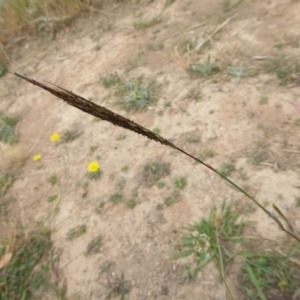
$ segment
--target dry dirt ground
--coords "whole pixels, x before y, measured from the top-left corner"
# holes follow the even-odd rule
[[[230,1],[205,0],[193,1],[177,1],[165,8],[165,0],[157,0],[138,3],[118,3],[113,11],[110,5],[87,13],[59,32],[53,41],[45,36],[36,40],[28,39],[9,49],[13,69],[29,77],[48,81],[68,89],[133,120],[150,129],[159,128],[164,137],[174,139],[174,143],[197,156],[211,150],[216,154],[205,161],[219,169],[225,164],[234,164],[237,170],[231,174],[231,178],[249,190],[262,204],[275,203],[289,218],[292,223],[299,228],[299,211],[296,207],[296,199],[299,195],[299,159],[300,151],[299,126],[296,122],[299,118],[300,88],[291,82],[283,86],[274,69],[274,63],[286,57],[291,65],[299,60],[300,25],[299,18],[300,2],[287,0],[243,1],[238,5],[230,7]],[[184,262],[192,262],[193,258],[174,260],[168,259],[178,251],[177,246],[185,226],[208,216],[212,207],[219,207],[224,199],[234,199],[245,205],[250,201],[209,170],[171,149],[102,121],[96,123],[94,118],[76,109],[38,88],[8,74],[0,80],[0,109],[8,114],[21,114],[21,120],[17,129],[20,135],[19,146],[29,157],[23,166],[18,168],[18,177],[9,191],[16,199],[9,216],[10,222],[18,222],[29,228],[42,221],[51,228],[61,282],[66,278],[68,299],[98,299],[105,289],[102,284],[123,273],[132,287],[126,299],[225,299],[225,288],[213,264],[203,268],[195,281],[180,285]],[[103,88],[102,77],[115,72],[126,80],[144,74],[145,78],[155,78],[161,85],[158,103],[144,112],[128,113],[114,105],[115,97],[111,90]],[[248,217],[254,222],[248,235],[280,241],[285,235],[271,219],[258,209]],[[170,163],[170,175],[164,177],[165,187],[161,190],[155,185],[149,186],[143,176],[144,165],[151,162]],[[210,55],[211,62],[220,67],[221,72],[206,78],[192,76],[186,71],[190,64],[205,63]],[[187,177],[187,187],[180,192],[180,201],[160,211],[156,208],[173,192],[173,180],[179,176]],[[76,129],[83,132],[79,138],[71,143],[56,146],[48,140],[52,133]],[[89,256],[84,255],[88,243],[99,233],[102,237],[101,253]],[[102,177],[95,181],[87,179],[87,165],[96,159],[101,165]],[[241,299],[238,280],[239,272],[238,267],[229,274],[228,282],[235,299]],[[148,20],[160,14],[163,21],[140,31],[132,25],[141,19]],[[69,230],[82,223],[86,225],[87,233],[71,241],[65,239]],[[198,51],[183,51],[184,41],[191,41],[200,44],[208,39],[211,47],[203,47]],[[11,153],[2,154],[2,163],[18,162],[18,158]],[[231,76],[226,68],[230,65],[250,76]],[[122,195],[122,201],[117,205],[108,200],[114,192]],[[125,201],[133,197],[139,202],[134,209],[128,209]],[[106,261],[113,262],[108,272],[101,273],[100,269]],[[52,186],[47,180],[53,175],[57,175],[58,183]],[[31,159],[37,152],[43,156],[39,163]],[[86,181],[90,182],[86,190],[78,186]],[[47,201],[51,195],[59,195],[54,201]],[[190,139],[191,135],[200,139],[197,143]]]

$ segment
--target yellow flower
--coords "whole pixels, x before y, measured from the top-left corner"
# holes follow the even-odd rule
[[[99,171],[100,169],[100,165],[96,162],[91,162],[88,166],[88,171],[91,173],[95,173]]]
[[[51,135],[50,140],[52,142],[56,142],[60,140],[60,135],[57,133],[55,133]]]
[[[34,161],[38,161],[41,160],[41,156],[42,158],[41,154],[37,154],[35,155],[34,155],[33,159]]]

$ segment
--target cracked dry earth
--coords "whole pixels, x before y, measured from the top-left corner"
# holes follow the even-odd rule
[[[299,61],[299,48],[292,46],[300,40],[299,1],[245,1],[225,11],[222,1],[176,1],[165,9],[165,1],[157,0],[103,5],[102,10],[108,13],[90,12],[73,21],[71,27],[63,28],[51,42],[29,39],[10,50],[13,70],[34,78],[59,85],[131,119],[149,129],[159,128],[162,135],[195,156],[211,151],[216,154],[206,162],[218,169],[225,164],[232,164],[247,175],[243,179],[237,171],[231,174],[232,180],[245,187],[262,203],[275,203],[288,217],[292,224],[299,228],[299,211],[294,200],[299,196],[300,138],[296,120],[300,118],[300,88],[281,84],[269,62],[285,56],[293,62]],[[10,222],[18,221],[29,228],[39,221],[44,221],[51,229],[59,273],[59,285],[66,279],[68,299],[97,299],[104,291],[104,284],[123,273],[132,288],[126,299],[225,299],[226,290],[214,265],[210,264],[200,271],[196,281],[180,284],[184,264],[194,262],[192,257],[176,260],[169,259],[178,251],[177,245],[187,224],[208,217],[212,208],[220,206],[224,199],[233,199],[246,206],[250,201],[223,181],[209,170],[171,149],[105,122],[95,122],[94,118],[71,107],[44,91],[8,74],[0,79],[0,109],[8,114],[21,114],[21,120],[17,129],[20,136],[18,148],[29,157],[19,169],[17,179],[9,191],[17,199],[9,216]],[[115,72],[127,80],[143,74],[145,78],[154,78],[161,84],[158,103],[144,112],[127,112],[114,105],[115,95],[101,84],[102,78]],[[285,235],[270,218],[258,209],[246,218],[254,222],[248,234],[277,241],[284,240]],[[170,174],[164,177],[165,187],[161,189],[144,181],[143,167],[150,162],[167,163],[170,167]],[[193,77],[187,71],[189,64],[206,63],[208,56],[222,71],[208,78]],[[156,208],[172,193],[174,177],[185,176],[188,184],[180,193],[180,201],[160,211]],[[83,134],[71,143],[54,147],[49,140],[49,135],[75,129]],[[239,262],[228,274],[228,283],[235,299],[242,299],[239,281]],[[96,181],[87,181],[87,164],[95,160],[101,164],[102,178]],[[100,234],[102,238],[101,253],[89,256],[84,255],[87,245],[93,237]],[[161,13],[161,22],[143,30],[139,30],[132,25],[142,16],[146,21]],[[199,51],[184,51],[180,48],[186,40],[204,43],[209,37],[210,47],[201,47]],[[73,241],[65,239],[69,230],[84,223],[88,232]],[[231,77],[226,70],[229,65],[245,69],[251,76]],[[108,200],[113,193],[121,194],[123,200],[116,206]],[[125,202],[134,196],[139,204],[133,209],[128,209]],[[108,272],[101,273],[100,269],[106,261],[113,262]],[[52,187],[47,180],[55,173],[60,181]],[[32,155],[41,152],[43,159],[38,163],[32,161]],[[4,162],[2,154],[2,169],[12,160],[18,162],[8,154]],[[90,182],[86,189],[79,188],[77,183]],[[46,200],[53,194],[59,195],[52,203]],[[258,164],[252,163],[256,156],[262,158]],[[200,139],[191,143],[189,136],[195,136]],[[285,47],[274,47],[281,43]]]

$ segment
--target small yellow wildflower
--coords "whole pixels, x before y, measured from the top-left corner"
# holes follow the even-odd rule
[[[38,161],[41,160],[41,156],[42,158],[41,154],[37,154],[35,155],[34,155],[33,159],[34,161]]]
[[[100,169],[100,165],[96,162],[91,162],[88,166],[88,171],[91,173],[95,173],[99,171]]]
[[[57,133],[55,133],[51,135],[50,140],[52,142],[56,142],[60,140],[60,135]]]

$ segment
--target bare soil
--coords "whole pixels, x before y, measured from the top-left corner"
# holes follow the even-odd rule
[[[219,170],[224,164],[234,164],[238,171],[230,175],[232,179],[249,190],[261,203],[277,205],[299,229],[299,211],[295,200],[299,195],[300,128],[295,121],[300,118],[300,88],[290,83],[281,86],[272,63],[286,57],[291,65],[299,61],[300,23],[299,19],[300,2],[276,0],[268,1],[245,1],[230,9],[224,7],[224,1],[177,1],[165,8],[165,0],[124,3],[105,5],[99,10],[84,14],[57,34],[55,41],[44,38],[27,39],[9,50],[14,70],[27,76],[59,85],[131,119],[150,129],[160,128],[162,135],[197,156],[212,150],[216,155],[205,160]],[[10,220],[29,228],[42,221],[51,228],[55,250],[58,256],[59,284],[66,278],[68,299],[97,299],[106,289],[102,286],[123,273],[133,288],[125,299],[225,299],[225,288],[213,264],[204,268],[193,283],[180,284],[184,264],[192,261],[193,257],[177,260],[169,258],[178,251],[177,246],[185,226],[208,216],[212,207],[219,207],[223,200],[236,200],[246,205],[250,201],[209,170],[173,150],[102,121],[96,123],[94,118],[76,109],[38,88],[9,74],[0,79],[0,109],[8,114],[20,114],[22,118],[17,129],[20,135],[18,146],[29,156],[23,167],[18,167],[18,178],[9,190],[16,200],[9,216]],[[128,113],[114,105],[115,97],[110,89],[105,89],[101,83],[102,77],[116,72],[125,80],[144,74],[145,78],[155,78],[162,85],[158,104],[144,112]],[[280,242],[285,236],[273,221],[258,209],[248,217],[254,221],[249,237],[261,237]],[[144,166],[153,162],[170,165],[170,174],[161,179],[167,185],[162,189],[145,181]],[[212,62],[220,67],[221,72],[206,78],[193,77],[186,71],[190,63],[206,63],[209,55]],[[179,201],[160,211],[156,207],[172,194],[174,178],[185,176],[188,184],[180,193]],[[52,133],[79,129],[84,133],[74,142],[57,146],[48,140]],[[224,24],[210,39],[211,47],[189,52],[181,51],[184,41],[203,41]],[[229,274],[228,282],[235,299],[241,299],[238,267]],[[99,233],[102,237],[101,253],[89,256],[84,255],[88,243]],[[102,176],[97,182],[87,178],[87,165],[96,160],[101,164]],[[143,30],[136,29],[132,24],[141,18],[149,20],[161,13],[162,22]],[[69,242],[66,237],[69,230],[80,224],[87,224],[87,233]],[[239,79],[227,73],[229,64],[250,74]],[[114,192],[122,195],[121,203],[114,205],[108,200]],[[134,209],[129,209],[125,202],[135,196],[138,203]],[[101,266],[107,261],[113,262],[109,271],[101,273]],[[52,185],[47,181],[51,175],[58,175],[58,184]],[[37,152],[43,156],[39,163],[31,159]],[[86,191],[78,186],[86,181],[90,182]],[[7,159],[17,163],[19,153]],[[46,201],[50,195],[58,195],[55,201]],[[200,138],[197,142],[191,142],[190,135]],[[126,135],[126,139],[118,140],[119,135]],[[256,165],[255,157],[263,158]],[[164,107],[167,101],[171,102],[171,107]],[[125,166],[129,166],[126,172],[120,170]],[[197,101],[195,93],[202,94]],[[261,98],[268,98],[264,105]]]

